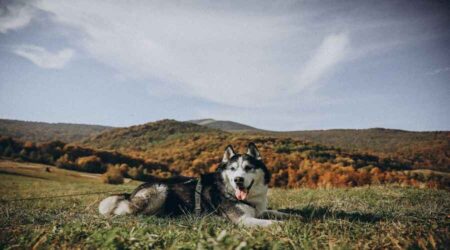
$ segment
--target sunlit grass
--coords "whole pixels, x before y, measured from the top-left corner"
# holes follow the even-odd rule
[[[0,226],[0,248],[69,248],[180,248],[233,249],[237,247],[245,249],[274,249],[375,248],[431,248],[445,249],[449,242],[449,232],[450,196],[448,191],[393,187],[366,187],[343,189],[297,189],[293,190],[277,189],[270,190],[270,206],[277,209],[284,209],[304,216],[304,221],[290,221],[269,228],[249,229],[234,225],[221,218],[213,216],[200,218],[187,215],[180,218],[158,218],[150,216],[127,216],[111,218],[103,218],[97,214],[97,204],[106,194],[70,197],[65,198],[23,201],[5,201],[19,198],[105,191],[131,190],[137,183],[115,186],[78,178],[64,177],[54,177],[50,174],[41,174],[38,178],[7,174],[0,174]]]

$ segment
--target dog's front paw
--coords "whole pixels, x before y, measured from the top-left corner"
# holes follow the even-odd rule
[[[275,231],[279,232],[283,231],[283,225],[285,225],[285,221],[273,220],[271,226],[269,226],[275,230]]]
[[[284,221],[276,220],[264,220],[267,221],[267,225],[266,223],[263,227],[269,227],[267,226],[274,227],[279,227],[284,224]]]
[[[283,223],[282,221],[274,220],[259,219],[251,217],[244,217],[246,218],[242,218],[239,224],[240,224],[247,227],[267,227],[275,225],[280,225]]]

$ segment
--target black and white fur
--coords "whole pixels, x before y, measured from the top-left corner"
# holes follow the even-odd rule
[[[291,217],[291,215],[272,210],[267,210],[267,199],[268,185],[271,175],[262,161],[260,154],[254,143],[250,143],[246,154],[237,154],[230,145],[226,148],[222,161],[216,172],[202,175],[200,179],[202,187],[201,192],[201,213],[215,213],[229,219],[234,223],[246,226],[268,226],[279,221],[272,219],[285,219]],[[111,196],[100,202],[99,209],[100,214],[108,216],[110,215],[143,214],[165,216],[173,216],[191,213],[195,210],[195,196],[198,179],[190,177],[176,177],[167,179],[160,179],[140,185],[133,193]]]

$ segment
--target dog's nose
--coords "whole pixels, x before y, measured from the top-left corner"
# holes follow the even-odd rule
[[[239,184],[243,184],[244,182],[244,178],[242,177],[235,177],[234,179],[235,183],[239,185]]]

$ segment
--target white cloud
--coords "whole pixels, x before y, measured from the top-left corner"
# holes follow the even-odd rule
[[[302,36],[298,17],[290,15],[269,13],[249,14],[244,11],[228,10],[224,8],[212,8],[208,6],[192,4],[187,5],[161,2],[136,1],[131,4],[127,2],[98,2],[94,5],[89,1],[41,1],[37,7],[51,13],[56,22],[81,30],[80,42],[82,47],[97,60],[113,67],[122,74],[134,78],[155,79],[171,86],[173,91],[223,104],[241,107],[250,107],[272,102],[288,94],[288,89],[297,84],[294,77],[302,66],[302,60],[293,60],[286,62],[286,56],[296,55],[304,58],[309,50],[318,46],[314,38],[308,39]],[[332,61],[318,69],[321,75],[338,61]],[[341,43],[338,36],[322,46],[334,47],[329,44],[336,40]],[[257,101],[249,96],[258,95]]]
[[[0,33],[5,33],[11,30],[16,30],[24,27],[28,25],[32,19],[35,13],[34,9],[29,5],[21,4],[20,2],[16,2],[16,4],[13,4],[0,6]]]
[[[327,36],[323,41],[319,47],[311,58],[306,64],[303,68],[300,74],[298,75],[296,80],[298,84],[297,87],[297,91],[304,89],[312,85],[331,69],[338,63],[344,59],[349,42],[349,39],[347,35],[343,33],[339,34],[335,34]]]
[[[49,13],[49,17],[57,24],[74,28],[80,32],[72,36],[88,54],[98,61],[116,69],[120,75],[132,78],[149,80],[151,89],[156,93],[161,93],[167,90],[188,96],[192,96],[223,104],[240,107],[258,107],[284,101],[305,90],[317,88],[319,80],[334,70],[336,66],[394,46],[402,37],[401,32],[394,32],[389,28],[391,23],[410,24],[402,21],[391,20],[384,22],[369,20],[363,15],[347,15],[334,5],[305,6],[305,8],[291,7],[280,2],[264,2],[262,7],[253,3],[223,4],[212,2],[136,1],[98,1],[94,4],[89,0],[67,1],[42,0],[36,3],[35,7]],[[404,26],[397,25],[395,30],[402,31]],[[375,13],[384,13],[386,9],[382,8]],[[257,95],[257,100],[248,97]],[[372,5],[365,6],[372,11]],[[156,83],[166,85],[155,87]],[[350,49],[350,35],[352,39]]]
[[[66,48],[54,53],[48,51],[44,48],[38,46],[32,45],[21,45],[13,49],[14,53],[22,57],[27,59],[36,65],[42,68],[49,69],[62,69],[70,60],[74,54],[74,50]]]
[[[6,48],[12,44],[39,44],[46,48],[71,47],[84,56],[83,61],[97,68],[86,71],[86,76],[98,80],[112,73],[115,84],[119,81],[128,87],[150,92],[147,100],[154,100],[154,110],[170,113],[181,113],[187,120],[198,104],[198,117],[213,117],[243,121],[264,128],[281,124],[292,124],[291,128],[299,128],[311,121],[325,120],[323,113],[336,115],[352,110],[355,105],[355,93],[364,101],[375,94],[371,91],[361,94],[363,88],[372,89],[394,83],[386,79],[394,76],[397,83],[410,74],[402,68],[422,70],[416,62],[429,63],[439,58],[431,53],[424,58],[410,52],[417,49],[433,52],[443,40],[432,40],[438,37],[449,37],[444,21],[448,21],[448,15],[437,3],[428,3],[420,6],[388,1],[374,4],[363,1],[336,2],[310,1],[181,1],[112,0],[108,1],[76,0],[20,0],[6,1],[12,7],[1,8],[5,1],[0,1],[0,40]],[[40,47],[23,46],[17,48],[15,53],[44,68],[61,68],[73,55],[70,49],[50,52]],[[448,73],[447,68],[430,71],[429,75]],[[395,63],[401,67],[387,70],[384,63]],[[181,109],[165,107],[165,103],[172,103],[175,107],[186,105]],[[33,28],[10,32],[25,27],[30,22]],[[333,126],[325,123],[319,126],[316,121],[311,127]],[[92,60],[108,66],[106,70]]]

